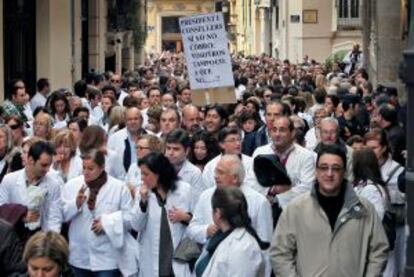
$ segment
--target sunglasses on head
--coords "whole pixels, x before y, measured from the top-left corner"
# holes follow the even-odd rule
[[[16,129],[20,128],[20,125],[16,124],[12,125],[9,125],[9,126],[12,130],[16,130]]]

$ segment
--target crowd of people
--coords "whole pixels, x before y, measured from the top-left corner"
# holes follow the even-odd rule
[[[404,276],[406,235],[405,162],[406,156],[405,119],[406,107],[399,104],[397,88],[381,85],[374,88],[366,71],[353,65],[345,69],[343,63],[321,64],[307,58],[297,64],[267,56],[232,56],[236,103],[200,105],[193,103],[184,54],[164,52],[149,55],[143,66],[132,72],[99,74],[94,72],[75,83],[73,87],[53,90],[47,78],[38,79],[36,93],[30,93],[21,79],[12,81],[8,90],[10,96],[0,107],[0,232],[3,239],[0,249],[0,271],[2,276],[169,276],[383,276]]]

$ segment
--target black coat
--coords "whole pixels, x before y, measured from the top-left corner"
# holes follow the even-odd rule
[[[0,276],[18,276],[26,271],[26,266],[22,259],[23,249],[23,245],[14,230],[12,225],[1,219],[0,220],[0,237],[1,241],[0,246]]]
[[[264,125],[261,127],[256,131],[249,134],[244,137],[242,145],[242,153],[251,157],[255,149],[261,146],[265,145],[269,143],[267,136],[267,129],[266,125]]]

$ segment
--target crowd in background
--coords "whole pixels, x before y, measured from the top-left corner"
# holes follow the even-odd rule
[[[287,272],[274,252],[272,238],[286,223],[285,209],[319,182],[317,170],[338,174],[341,168],[325,168],[317,163],[328,146],[333,145],[345,154],[344,177],[358,196],[369,200],[382,223],[392,210],[394,237],[390,238],[391,231],[385,229],[389,247],[378,273],[385,271],[384,276],[402,276],[405,260],[405,201],[404,170],[406,155],[406,106],[400,104],[396,87],[380,85],[374,88],[366,70],[345,61],[322,64],[305,57],[301,63],[294,64],[287,60],[278,60],[267,55],[255,56],[232,55],[232,63],[237,103],[200,105],[193,104],[184,55],[167,52],[149,55],[141,67],[131,73],[92,72],[69,88],[51,89],[57,85],[44,78],[38,79],[36,92],[28,91],[22,79],[13,80],[8,88],[9,98],[2,103],[0,113],[0,231],[4,238],[0,251],[0,271],[2,276],[41,272],[80,276],[246,276],[284,276]],[[266,185],[257,160],[264,155],[274,155],[289,180]],[[190,246],[204,246],[196,258],[187,259],[180,256],[177,249],[185,249],[186,255]],[[237,244],[246,231],[249,237]]]

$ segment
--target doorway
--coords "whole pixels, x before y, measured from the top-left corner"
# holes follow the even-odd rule
[[[5,98],[9,97],[11,92],[9,88],[9,85],[13,79],[19,78],[25,81],[27,92],[32,95],[36,92],[36,1],[30,0],[22,0],[18,1],[3,1],[3,18],[4,32],[3,36],[4,50],[4,64]]]

